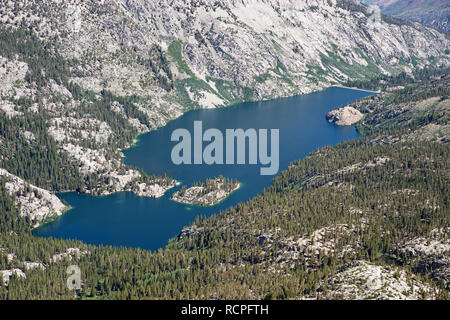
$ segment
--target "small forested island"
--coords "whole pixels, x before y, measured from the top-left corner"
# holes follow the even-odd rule
[[[204,206],[213,206],[219,203],[240,187],[240,183],[235,179],[228,179],[222,176],[210,179],[207,179],[203,182],[194,183],[190,188],[184,186],[172,195],[171,200],[181,203]]]

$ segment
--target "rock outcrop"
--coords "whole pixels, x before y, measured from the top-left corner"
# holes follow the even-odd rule
[[[123,145],[124,137],[140,134],[161,126],[192,108],[211,108],[252,100],[259,100],[312,92],[348,80],[362,79],[431,65],[449,65],[447,50],[450,44],[448,37],[434,29],[414,23],[386,20],[379,21],[376,28],[371,25],[367,8],[355,0],[318,0],[290,1],[267,0],[147,1],[105,0],[101,1],[61,0],[2,0],[0,14],[1,30],[32,30],[34,41],[23,39],[40,49],[52,48],[46,55],[55,59],[54,65],[43,65],[37,77],[26,76],[34,72],[35,60],[19,50],[5,51],[0,56],[0,78],[1,82],[0,113],[10,117],[23,117],[26,113],[47,111],[48,134],[55,139],[60,152],[68,154],[86,180],[92,175],[95,183],[82,188],[82,193],[105,194],[128,190],[147,196],[159,196],[176,182],[162,184],[147,179],[147,186],[142,185],[145,178],[138,172],[122,164],[120,150],[130,145]],[[63,74],[53,74],[62,65],[68,66]],[[29,141],[40,140],[23,131]],[[100,107],[90,109],[88,105],[100,102]],[[47,78],[38,85],[33,78]],[[0,140],[7,149],[10,142]],[[105,91],[112,94],[105,100]],[[10,38],[21,38],[14,33]]]
[[[20,178],[11,174],[5,170],[0,168],[0,175],[6,178],[5,188],[10,194],[15,196],[15,201],[21,216],[28,216],[33,223],[35,227],[44,221],[60,215],[69,208],[55,195],[48,191],[29,184]]]
[[[320,298],[329,299],[378,300],[405,300],[434,299],[437,293],[436,289],[432,286],[404,270],[394,267],[376,265],[365,261],[355,261],[342,267],[340,271],[329,277],[327,282],[320,288],[321,294]]]
[[[167,190],[179,184],[179,183],[174,180],[169,184],[164,186],[160,184],[154,183],[156,184],[151,184],[141,183],[137,182],[133,184],[132,185],[128,190],[139,196],[157,198],[162,197]]]
[[[18,278],[26,278],[26,276],[22,269],[17,268],[13,268],[9,270],[0,270],[0,281],[2,281],[5,286],[8,286],[8,284],[10,280],[10,278],[14,275]]]
[[[191,187],[186,189],[184,188],[181,190],[176,192],[172,195],[171,200],[182,203],[189,204],[205,206],[212,206],[217,204],[222,201],[232,193],[237,190],[240,186],[239,182],[235,181],[228,181],[224,178],[216,178],[214,179],[208,179],[205,183]]]
[[[329,122],[334,123],[338,125],[351,125],[357,122],[363,118],[363,114],[358,110],[352,107],[347,106],[345,107],[333,110],[327,113],[326,118]]]
[[[449,45],[448,37],[436,30],[419,24],[381,19],[374,29],[370,22],[370,11],[356,0],[306,0],[302,1],[254,0],[235,1],[231,0],[186,1],[182,0],[131,1],[123,0],[88,1],[68,0],[18,1],[2,1],[0,20],[4,26],[24,25],[31,28],[41,37],[54,43],[55,50],[67,59],[77,59],[80,63],[71,79],[86,89],[96,92],[106,89],[120,96],[136,95],[147,99],[142,106],[151,116],[154,126],[160,126],[189,107],[209,108],[252,99],[258,100],[309,92],[350,79],[358,79],[429,64],[428,57],[440,57],[448,63],[445,52]]]

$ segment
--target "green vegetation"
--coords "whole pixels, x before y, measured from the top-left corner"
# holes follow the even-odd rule
[[[82,271],[83,289],[76,294],[78,299],[102,298],[107,299],[149,298],[168,299],[193,298],[251,298],[286,299],[314,295],[322,280],[337,272],[342,265],[350,261],[365,260],[382,265],[387,264],[415,273],[423,281],[443,290],[437,296],[442,299],[449,299],[447,280],[434,273],[439,265],[406,255],[401,249],[402,244],[417,237],[429,237],[431,230],[450,228],[449,206],[448,163],[450,152],[448,144],[423,141],[400,142],[399,138],[424,126],[420,121],[407,127],[388,130],[388,134],[377,131],[356,140],[320,149],[304,159],[296,161],[274,179],[273,184],[260,195],[247,202],[208,218],[200,217],[189,227],[191,231],[171,240],[167,247],[152,253],[144,250],[93,246],[68,240],[38,239],[30,236],[27,223],[17,218],[11,197],[2,193],[1,212],[8,218],[1,220],[0,244],[18,256],[11,262],[0,255],[0,267],[4,269],[21,266],[21,261],[35,261],[44,263],[47,269],[28,272],[26,279],[12,278],[8,288],[0,288],[3,297],[10,299],[27,298],[73,298],[72,294],[65,289],[65,268],[74,262],[65,260],[59,263],[49,263],[49,257],[70,247],[77,247],[86,252],[77,262]],[[304,237],[316,230],[344,224],[354,231],[331,233],[325,237],[337,240],[331,252],[303,253],[296,259],[289,258],[287,239]],[[417,93],[428,90],[419,85],[413,87]],[[366,125],[376,127],[385,120],[381,118],[376,122]],[[5,230],[16,230],[19,235],[9,235]],[[392,141],[379,145],[377,141]],[[442,120],[432,118],[431,123]]]
[[[168,55],[172,57],[177,64],[179,70],[185,73],[190,76],[190,77],[195,78],[195,74],[192,72],[187,64],[184,60],[182,56],[181,42],[178,39],[177,41],[173,41],[169,46],[167,52]]]
[[[254,80],[259,83],[263,83],[267,80],[271,78],[270,74],[268,73],[270,72],[267,72],[256,76],[254,76]]]
[[[338,55],[335,53],[327,50],[327,55],[320,53],[321,59],[323,64],[327,70],[326,73],[336,73],[335,68],[340,71],[344,74],[353,79],[368,79],[372,78],[376,76],[380,73],[380,69],[378,67],[374,62],[362,55],[364,57],[368,64],[367,66],[360,65],[355,63],[352,65],[349,64]]]
[[[422,71],[431,80],[408,85],[410,80],[404,75],[388,78],[379,78],[366,86],[377,86],[384,81],[404,83],[406,88],[386,95],[375,96],[358,102],[366,117],[358,128],[364,137],[332,147],[321,148],[304,159],[295,161],[275,178],[271,186],[255,198],[208,218],[199,217],[164,248],[154,252],[137,249],[87,245],[79,241],[35,238],[31,234],[30,220],[20,216],[14,203],[16,195],[10,195],[5,188],[6,178],[0,178],[0,270],[25,269],[24,262],[40,262],[46,267],[26,271],[26,279],[12,276],[7,287],[0,280],[0,299],[132,299],[145,298],[168,299],[294,299],[317,294],[319,285],[348,261],[361,260],[400,268],[414,274],[433,287],[442,289],[436,298],[449,299],[448,275],[439,276],[441,265],[406,254],[401,248],[407,241],[419,237],[429,238],[432,230],[444,230],[444,238],[450,225],[449,206],[448,162],[450,151],[447,139],[439,142],[423,141],[405,138],[429,124],[444,125],[448,124],[448,111],[439,110],[436,103],[424,109],[399,110],[397,105],[417,102],[430,97],[448,97],[448,76],[432,80],[433,71]],[[0,115],[0,166],[34,184],[53,190],[74,190],[97,186],[103,179],[97,174],[81,176],[78,168],[47,133],[51,113],[44,110],[42,97],[17,100],[25,116],[12,118]],[[116,156],[117,149],[129,144],[137,132],[123,116],[111,110],[111,103],[119,102],[126,116],[136,118],[144,124],[149,124],[148,116],[139,109],[137,97],[118,97],[105,90],[97,95],[67,81],[71,63],[55,55],[50,47],[23,31],[0,33],[0,54],[8,56],[18,53],[31,67],[27,80],[42,87],[51,79],[66,86],[79,105],[71,116],[79,118],[86,116],[106,122],[114,132],[105,146],[108,158]],[[173,42],[167,53],[190,78],[173,84],[179,95],[188,84],[195,89],[209,90],[206,83],[197,79],[181,57],[181,42]],[[316,230],[338,226],[347,225],[349,232],[332,231],[323,238],[333,243],[332,250],[314,250],[296,245],[292,239],[307,238]],[[234,92],[232,83],[214,79],[222,97],[252,99],[252,88],[237,88],[239,95]],[[68,291],[66,267],[76,263],[82,271],[82,289],[76,293]],[[170,90],[170,77],[165,56],[155,47],[150,68],[160,71],[168,80],[158,80]],[[65,252],[70,248],[79,248],[83,253],[78,259],[53,261],[51,256]],[[329,67],[335,66],[346,72],[354,72],[334,55],[322,57]],[[280,62],[274,72],[281,76],[288,72]],[[35,140],[26,140],[22,134],[25,130],[34,134]],[[36,114],[26,111],[36,102],[40,112]],[[98,147],[94,141],[82,140],[83,146]],[[214,190],[214,184],[206,181],[207,190]],[[298,250],[300,254],[295,258],[290,253]],[[65,103],[62,97],[55,97],[55,101]],[[177,98],[186,99],[186,91]],[[144,175],[144,181],[155,179]],[[13,259],[8,259],[8,253],[14,253]],[[235,182],[226,181],[228,188]],[[351,3],[339,1],[339,5]]]
[[[413,131],[431,124],[440,125],[447,125],[449,120],[449,113],[448,98],[450,95],[450,76],[446,73],[442,76],[435,75],[433,80],[414,83],[410,83],[402,89],[398,89],[393,91],[388,94],[377,95],[361,100],[353,105],[366,115],[363,120],[357,124],[358,131],[366,134],[375,133],[386,133],[401,129],[405,129]],[[403,78],[394,78],[394,82],[399,82],[405,84]],[[437,98],[427,103],[426,105],[424,101],[431,98]]]
[[[242,100],[238,95],[236,91],[235,85],[230,81],[219,79],[207,77],[207,81],[211,81],[214,82],[216,88],[221,97],[225,98],[230,104],[234,104],[239,102]]]
[[[178,40],[173,42],[168,46],[167,54],[174,60],[177,65],[179,71],[186,73],[191,78],[180,80],[176,80],[174,85],[175,89],[175,93],[167,95],[166,98],[169,102],[176,102],[182,105],[187,109],[194,108],[198,107],[198,104],[191,99],[187,90],[191,91],[191,94],[198,98],[201,91],[205,91],[217,94],[207,83],[200,79],[196,77],[182,57],[182,53],[181,42]]]
[[[148,64],[152,70],[151,75],[155,77],[157,82],[161,87],[167,91],[171,91],[174,87],[173,82],[174,78],[169,66],[169,63],[165,55],[160,46],[155,44],[152,47],[150,51],[150,56]]]
[[[76,119],[94,119],[107,123],[112,131],[107,141],[98,142],[93,139],[77,136],[68,141],[86,148],[106,150],[105,159],[121,159],[118,150],[129,146],[140,132],[127,119],[134,118],[147,127],[151,126],[148,116],[138,108],[139,100],[136,96],[119,97],[106,90],[102,90],[99,94],[83,89],[68,79],[73,75],[72,67],[80,62],[66,60],[54,52],[52,46],[36,37],[33,32],[20,28],[15,30],[0,28],[0,55],[13,60],[17,57],[28,64],[29,69],[25,78],[26,84],[37,87],[36,94],[30,97],[1,97],[14,104],[16,111],[22,112],[23,116],[10,118],[4,113],[0,112],[0,167],[36,186],[53,191],[82,191],[95,188],[99,192],[103,192],[105,180],[97,172],[87,175],[81,175],[78,163],[69,157],[68,153],[61,149],[48,131],[53,119],[61,114]],[[49,95],[47,87],[51,80],[65,87],[71,94],[70,98],[59,94]],[[157,48],[153,48],[159,65],[153,64],[154,68],[159,67],[170,78],[170,71],[164,57]],[[59,107],[73,102],[79,103],[78,107],[70,112],[62,112]],[[167,177],[154,177],[144,174],[142,180],[156,179],[162,182],[167,182]],[[111,110],[112,103],[118,103],[123,111],[123,115]],[[32,133],[34,139],[28,139],[24,136],[24,132]],[[50,103],[54,105],[53,109],[49,108]]]
[[[199,186],[203,187],[202,194],[207,194],[213,191],[215,191],[221,189],[228,193],[229,192],[236,188],[239,182],[235,179],[229,179],[224,177],[220,175],[220,176],[213,178],[206,179],[204,182],[197,182],[192,185],[195,186]]]
[[[372,78],[372,79],[349,81],[344,85],[351,87],[356,87],[361,89],[374,90],[380,90],[385,89],[390,86],[410,85],[415,82],[428,81],[438,76],[445,74],[449,72],[449,68],[435,68],[425,67],[427,68],[417,69],[413,71],[413,77],[404,72],[398,74],[393,76],[381,75]]]
[[[176,92],[176,97],[175,102],[178,102],[186,108],[195,108],[199,106],[196,102],[192,101],[187,90],[189,90],[194,97],[199,97],[200,91],[206,91],[215,93],[207,83],[202,80],[195,78],[187,78],[189,79],[176,80],[175,84]]]
[[[343,0],[337,0],[336,3],[337,7],[353,12],[360,12],[366,15],[367,15],[367,11],[365,6],[358,2]]]
[[[68,158],[67,154],[59,151],[54,139],[47,132],[47,125],[45,119],[46,114],[44,111],[38,114],[32,113],[25,113],[23,117],[17,117],[9,118],[4,113],[0,113],[0,150],[0,166],[13,174],[22,178],[32,184],[50,190],[64,191],[67,190],[81,190],[83,183],[83,178],[78,169],[78,164]],[[27,140],[22,132],[26,130],[35,136],[35,140]]]
[[[21,60],[27,63],[30,68],[26,78],[29,83],[34,82],[38,88],[42,88],[47,84],[49,79],[53,79],[56,83],[60,84],[66,82],[70,66],[79,63],[76,61],[68,61],[63,59],[54,52],[50,43],[44,43],[36,37],[34,33],[30,30],[19,28],[15,30],[0,28],[0,55],[9,59],[14,60],[17,53]]]
[[[21,234],[30,234],[30,222],[27,218],[23,218],[19,216],[18,211],[15,204],[15,196],[13,195],[11,196],[6,190],[4,186],[7,181],[4,177],[0,176],[0,212],[1,216],[0,225],[0,234],[7,234],[12,231],[17,232]],[[0,250],[0,261],[2,252]],[[2,265],[0,262],[0,267]]]
[[[202,182],[195,182],[188,190],[187,186],[183,186],[180,190],[173,195],[172,200],[186,204],[202,206],[213,206],[223,201],[232,193],[239,188],[239,182],[235,179],[228,179],[221,175],[214,178],[209,178]]]
[[[190,78],[180,80],[178,79],[174,81],[174,92],[168,93],[165,97],[167,101],[181,104],[183,106],[187,109],[198,108],[199,104],[191,99],[191,96],[200,99],[203,91],[210,92],[224,99],[227,104],[235,104],[240,102],[253,100],[253,89],[246,87],[238,87],[230,81],[224,80],[223,79],[207,78],[207,81],[212,81],[216,84],[217,91],[211,87],[208,83],[196,77],[182,56],[182,43],[178,40],[171,43],[168,48],[167,53],[175,62],[179,71],[187,74]],[[190,94],[186,91],[189,90]]]
[[[431,143],[401,143],[393,145],[373,146],[367,137],[332,148],[324,148],[307,158],[295,162],[277,177],[269,189],[256,198],[210,218],[199,218],[192,224],[203,231],[174,239],[166,248],[154,253],[133,249],[87,246],[79,242],[34,238],[27,235],[13,236],[0,235],[0,243],[18,256],[15,262],[0,265],[3,269],[21,265],[20,261],[48,261],[48,257],[69,247],[77,247],[90,252],[76,261],[82,271],[83,288],[78,294],[78,298],[115,298],[119,299],[151,297],[156,298],[264,298],[280,299],[295,298],[315,293],[315,289],[322,278],[336,271],[341,264],[354,259],[363,259],[383,264],[385,256],[400,255],[397,245],[406,239],[418,236],[426,236],[432,229],[449,227],[449,191],[445,171],[450,150],[447,145]],[[335,249],[336,254],[319,254],[308,260],[306,256],[285,265],[276,262],[284,250],[284,239],[290,236],[298,237],[320,228],[339,223],[356,226],[357,231],[340,238]],[[8,299],[27,298],[72,298],[65,286],[65,267],[74,261],[50,264],[44,271],[32,271],[26,279],[12,279],[5,295]],[[386,164],[353,171],[341,171],[354,163],[368,163],[379,157],[389,158]],[[397,260],[396,265],[410,269],[417,267],[406,258]],[[272,235],[272,246],[259,240],[259,232]],[[406,188],[417,190],[416,196],[407,197],[397,192]],[[355,249],[342,257],[337,255],[347,245]],[[329,181],[339,181],[352,188],[338,188]],[[362,209],[363,215],[351,214],[353,208]],[[263,272],[270,267],[276,268],[280,273]],[[260,230],[255,235],[250,230]]]
[[[264,83],[266,80],[275,78],[269,73],[272,72],[282,80],[288,84],[291,88],[295,88],[295,86],[292,80],[288,70],[284,64],[278,59],[277,60],[277,64],[275,68],[269,68],[266,72],[259,75],[253,77],[256,82],[259,83]]]

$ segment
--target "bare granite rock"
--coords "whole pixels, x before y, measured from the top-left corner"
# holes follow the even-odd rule
[[[162,197],[167,190],[179,184],[179,183],[174,180],[169,185],[163,186],[160,184],[154,183],[156,184],[150,184],[136,182],[133,185],[129,190],[138,196],[157,198]]]
[[[151,71],[136,60],[136,56],[145,59],[151,58],[152,46],[157,44],[166,56],[174,80],[194,78],[203,84],[199,86],[187,83],[177,89],[197,107],[206,108],[227,105],[250,94],[257,100],[310,92],[350,79],[358,78],[369,71],[363,69],[374,63],[379,66],[377,72],[388,74],[390,70],[412,70],[413,63],[403,65],[413,57],[422,66],[428,64],[427,57],[438,57],[446,64],[449,60],[444,53],[449,43],[448,37],[434,29],[415,23],[399,24],[384,21],[375,29],[369,25],[367,8],[356,2],[348,9],[337,0],[323,1],[312,0],[296,1],[262,0],[212,0],[197,2],[177,0],[134,1],[118,0],[92,1],[68,0],[4,0],[0,14],[0,21],[6,26],[24,25],[31,28],[42,38],[54,41],[56,51],[64,57],[79,59],[84,65],[71,79],[86,89],[96,92],[106,89],[122,96],[134,94],[148,99],[149,103],[142,107],[156,115],[154,121],[155,127],[179,115],[186,107],[171,91],[171,100],[164,99],[168,94],[155,79],[156,75],[167,76],[166,72],[159,68]],[[383,67],[380,61],[391,68]]]
[[[358,110],[352,107],[347,106],[345,107],[333,110],[327,113],[326,118],[329,122],[334,123],[338,125],[351,125],[357,122],[363,118],[363,114]]]
[[[367,8],[355,3],[352,10],[341,5],[340,1],[214,0],[189,2],[178,0],[133,1],[117,0],[94,1],[68,0],[1,1],[0,21],[5,28],[30,28],[42,41],[51,43],[54,53],[65,59],[76,59],[77,63],[68,76],[68,80],[91,92],[93,100],[100,98],[103,89],[121,97],[136,96],[136,108],[148,117],[148,122],[125,110],[125,106],[116,101],[106,107],[123,118],[140,133],[162,126],[192,108],[213,108],[250,100],[260,100],[311,92],[348,80],[360,79],[370,75],[369,65],[376,65],[379,73],[413,69],[412,56],[420,68],[429,65],[429,57],[436,57],[436,65],[449,65],[449,59],[445,52],[450,42],[446,36],[433,29],[414,23],[401,25],[384,21],[376,30],[367,25]],[[142,186],[142,177],[122,164],[118,150],[111,150],[109,143],[118,133],[103,120],[96,120],[77,112],[82,103],[64,84],[58,84],[52,80],[43,88],[37,89],[36,83],[28,81],[26,75],[30,67],[20,56],[0,57],[0,72],[1,88],[0,111],[11,117],[21,117],[28,111],[37,112],[43,107],[51,117],[48,130],[62,152],[68,153],[70,159],[77,162],[82,175],[97,174],[103,184],[82,192],[94,194],[105,194],[128,190],[144,196],[160,196],[176,182],[161,184],[153,180]],[[38,92],[43,104],[20,105],[17,98],[37,96]],[[204,197],[202,204],[213,203],[225,195],[219,193]],[[28,141],[33,141],[33,135],[24,133]],[[382,65],[390,65],[389,71]]]
[[[3,281],[3,283],[6,287],[8,284],[10,279],[13,274],[17,277],[20,278],[26,278],[26,276],[24,272],[20,269],[16,268],[13,268],[9,270],[0,270],[0,281]]]
[[[335,299],[378,300],[408,300],[433,299],[437,293],[437,289],[404,270],[395,267],[387,266],[380,266],[364,261],[355,261],[342,267],[340,271],[328,278],[323,284],[319,291],[321,295],[314,298]]]
[[[15,194],[16,198],[16,204],[19,210],[21,216],[28,216],[34,223],[35,227],[47,219],[62,215],[68,208],[61,200],[52,193],[46,190],[28,184],[20,178],[11,174],[5,170],[0,168],[0,176],[3,176],[7,178],[5,185],[6,190],[12,195]]]
[[[222,178],[209,179],[203,184],[197,186],[193,186],[187,189],[183,189],[174,193],[171,198],[171,200],[182,203],[189,204],[205,206],[212,206],[217,204],[221,202],[233,192],[240,188],[240,184],[236,181],[229,182]]]

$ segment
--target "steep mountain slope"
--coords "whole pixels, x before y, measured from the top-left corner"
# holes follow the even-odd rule
[[[448,125],[448,76],[429,82],[417,83],[406,88],[363,99],[352,105],[365,113],[361,123],[367,136],[332,147],[325,147],[292,164],[275,178],[272,186],[255,198],[209,218],[201,217],[187,227],[165,248],[154,253],[133,249],[89,246],[75,241],[32,238],[28,233],[26,223],[19,219],[11,197],[5,195],[0,183],[0,210],[6,213],[0,225],[0,271],[10,281],[4,286],[0,286],[0,298],[19,299],[24,297],[43,298],[73,298],[73,294],[66,289],[64,273],[67,266],[75,262],[83,271],[83,286],[78,298],[139,298],[276,299],[449,299],[450,238],[449,193],[449,133],[443,138],[419,133],[430,125]],[[54,256],[63,257],[55,262]],[[26,266],[43,266],[30,269]],[[437,104],[429,98],[437,98]]]
[[[401,19],[417,21],[424,24],[432,26],[440,30],[448,32],[450,31],[450,25],[449,21],[450,17],[450,0],[361,0],[362,3],[378,6],[384,14]]]
[[[0,276],[0,297],[12,299],[29,298],[74,298],[65,285],[65,270],[75,259],[84,272],[83,287],[77,297],[128,298],[298,298],[349,297],[448,298],[449,243],[448,188],[448,77],[413,85],[353,104],[364,116],[358,126],[363,133],[373,135],[332,148],[322,149],[295,163],[275,179],[273,186],[254,199],[208,219],[198,219],[165,248],[155,253],[134,249],[87,246],[81,242],[34,238],[29,234],[32,224],[44,222],[32,212],[24,213],[24,199],[32,203],[40,199],[46,190],[105,194],[125,190],[156,198],[177,182],[167,177],[151,177],[122,163],[120,150],[131,145],[137,135],[162,125],[192,108],[208,108],[246,101],[310,92],[333,84],[404,73],[412,75],[421,67],[449,66],[449,38],[434,29],[385,17],[373,24],[370,12],[355,0],[303,1],[248,0],[188,1],[175,0],[141,1],[111,0],[97,1],[1,0],[0,5],[0,167],[4,169],[0,177]],[[368,282],[372,290],[362,293],[357,283]]]
[[[1,0],[0,5],[0,77],[1,81],[0,118],[5,128],[18,125],[25,132],[15,135],[0,130],[5,156],[0,161],[0,167],[38,187],[59,191],[75,190],[96,194],[106,194],[126,189],[147,196],[160,196],[176,183],[170,179],[150,177],[122,164],[120,150],[131,145],[137,135],[162,125],[192,108],[210,108],[250,100],[257,100],[310,92],[337,83],[411,71],[423,67],[449,66],[448,48],[450,41],[444,34],[416,23],[404,23],[388,17],[374,22],[366,7],[353,0],[264,1],[260,0],[230,1],[131,1],[121,0],[83,1],[29,0],[11,1]],[[35,148],[42,155],[32,160],[33,169],[23,167]],[[39,177],[40,172],[54,172]]]
[[[370,14],[365,7],[352,0],[265,1],[259,0],[233,1],[136,1],[116,0],[94,1],[2,1],[2,20],[4,26],[22,26],[30,28],[42,38],[52,42],[54,49],[66,59],[76,59],[77,63],[71,79],[86,88],[98,92],[104,88],[118,95],[134,94],[147,98],[143,107],[161,121],[155,121],[155,126],[166,118],[176,116],[175,109],[182,110],[190,106],[210,107],[232,103],[244,99],[260,99],[308,92],[348,78],[357,79],[383,72],[394,72],[417,64],[428,64],[427,57],[443,55],[449,44],[448,38],[434,30],[415,24],[405,24],[390,20],[382,21],[377,29],[367,24]]]
[[[418,82],[408,84],[404,86],[398,86],[384,93],[365,99],[360,100],[350,105],[364,114],[364,118],[356,125],[359,131],[367,134],[372,133],[384,133],[402,128],[407,131],[403,134],[402,139],[411,140],[421,140],[432,141],[440,143],[448,143],[450,140],[450,101],[449,97],[450,89],[450,75],[447,70],[444,75],[422,83]]]

